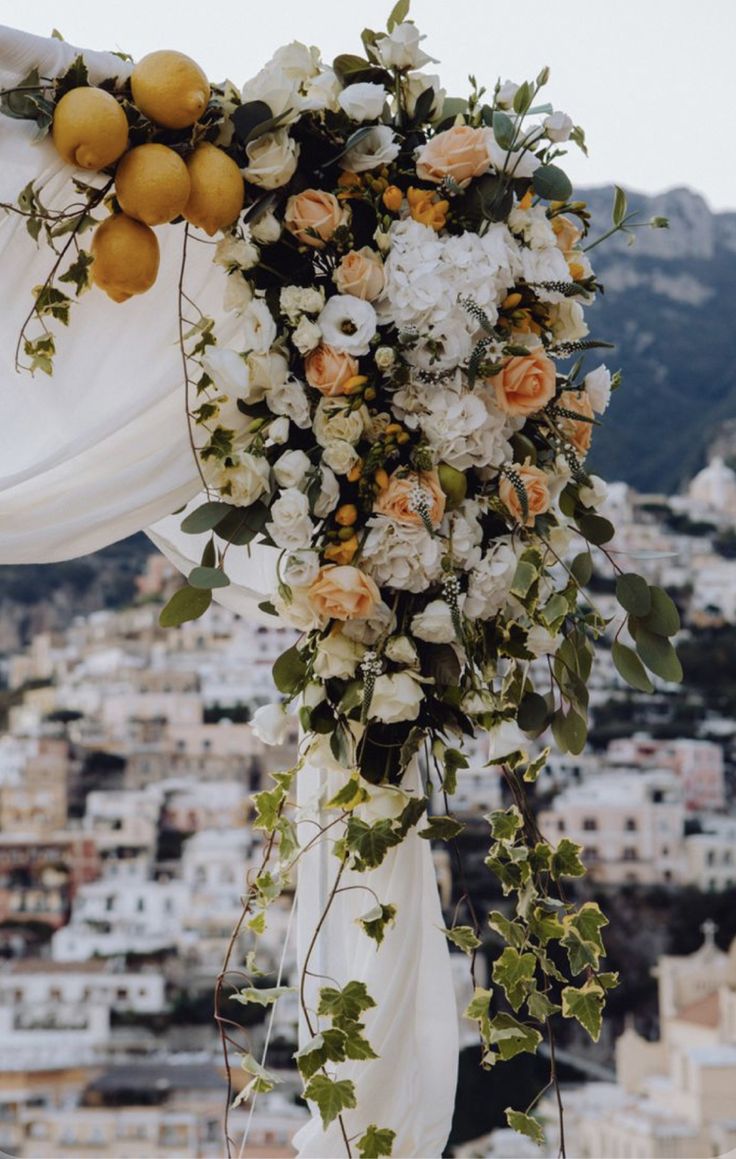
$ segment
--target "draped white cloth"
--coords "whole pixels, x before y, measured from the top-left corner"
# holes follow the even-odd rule
[[[97,290],[85,294],[73,310],[69,330],[55,323],[58,350],[53,378],[15,374],[14,355],[18,335],[31,303],[31,289],[49,273],[50,251],[33,243],[20,217],[0,214],[0,563],[52,562],[88,553],[146,527],[152,539],[184,573],[200,558],[201,542],[179,531],[180,517],[169,514],[195,498],[200,485],[186,423],[178,333],[177,296],[183,230],[171,226],[158,229],[162,265],[155,287],[145,295],[117,305]],[[372,906],[363,889],[342,893],[319,941],[319,971],[342,984],[352,978],[363,979],[379,1005],[365,1021],[378,1061],[350,1065],[360,1109],[349,1116],[350,1133],[372,1124],[396,1129],[395,1156],[440,1156],[450,1127],[456,1074],[457,1030],[454,997],[429,844],[413,834],[368,876],[356,874],[354,884],[369,885],[383,901],[396,904],[400,918],[378,951],[353,921]],[[14,203],[21,189],[33,180],[47,206],[60,207],[71,201],[73,170],[61,162],[50,141],[33,142],[35,125],[0,116],[0,202]],[[16,86],[34,66],[48,77],[64,71],[79,50],[65,43],[0,28],[0,88]],[[259,548],[229,552],[228,569],[234,584],[216,595],[221,602],[251,619],[261,618],[256,606],[274,590],[274,553]],[[220,340],[229,342],[238,322],[221,310],[222,279],[211,263],[210,244],[190,242],[186,278],[187,293],[217,321]],[[305,856],[299,893],[298,936],[302,956],[328,892],[335,859],[317,849]],[[346,1153],[335,1124],[325,1133],[317,1115],[299,1134],[300,1155],[326,1157]],[[129,66],[111,54],[84,52],[92,80],[125,75]],[[311,769],[313,783],[325,775]]]

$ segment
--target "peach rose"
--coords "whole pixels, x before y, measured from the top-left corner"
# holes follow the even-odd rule
[[[507,415],[525,417],[540,410],[554,397],[556,376],[554,363],[542,352],[533,352],[528,355],[510,357],[505,362],[500,372],[491,379],[495,392],[498,406]]]
[[[318,615],[325,618],[345,621],[355,619],[367,619],[381,600],[379,589],[371,578],[356,567],[327,564],[319,569],[319,573],[308,589],[308,594],[312,607]]]
[[[305,358],[305,373],[308,384],[327,396],[333,397],[344,394],[345,384],[358,374],[358,361],[350,355],[327,344],[321,344]]]
[[[333,275],[333,280],[341,294],[349,294],[371,302],[380,295],[384,285],[384,277],[383,264],[379,256],[368,245],[359,250],[352,250],[343,256]]]
[[[528,511],[526,519],[524,519],[521,501],[516,489],[507,475],[503,475],[499,484],[499,497],[516,521],[528,527],[533,526],[536,516],[543,514],[550,508],[550,497],[546,475],[544,471],[527,463],[523,465],[511,464],[513,470],[523,484],[527,497]]]
[[[439,526],[444,514],[446,498],[440,484],[436,470],[420,473],[400,476],[395,472],[389,479],[387,487],[380,492],[375,501],[373,511],[388,516],[398,523],[423,526],[423,522],[420,515],[411,505],[411,497],[418,484],[427,493],[429,502],[429,519],[435,527]]]
[[[445,177],[450,177],[461,187],[466,187],[472,178],[480,176],[490,170],[491,156],[489,150],[490,130],[462,125],[456,125],[445,131],[439,133],[416,152],[416,172],[420,179],[440,183]]]
[[[332,237],[339,226],[345,222],[347,214],[334,194],[320,190],[308,189],[301,193],[292,196],[288,199],[284,220],[287,229],[303,244],[320,249]]]
[[[568,261],[583,233],[571,218],[562,215],[557,215],[551,219],[552,228],[556,236],[556,244]]]
[[[581,457],[585,457],[590,447],[593,429],[593,422],[584,420],[592,420],[594,415],[592,404],[589,395],[584,391],[565,391],[560,400],[560,407],[583,416],[580,420],[564,417],[559,420],[559,426],[564,436]]]

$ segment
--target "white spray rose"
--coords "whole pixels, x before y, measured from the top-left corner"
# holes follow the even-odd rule
[[[279,303],[280,312],[287,318],[291,325],[296,326],[303,314],[316,314],[321,311],[325,303],[325,294],[322,288],[289,285],[284,287],[280,292]]]
[[[309,513],[309,507],[306,495],[294,486],[282,490],[279,497],[272,503],[270,511],[271,519],[265,526],[268,533],[279,547],[290,549],[307,548],[310,544],[314,528]]]
[[[387,658],[395,663],[403,664],[414,667],[418,665],[418,656],[416,648],[408,636],[404,635],[390,637],[385,647],[384,653]]]
[[[417,100],[425,91],[431,88],[434,94],[433,101],[429,111],[429,119],[437,119],[441,117],[446,95],[446,91],[441,86],[440,76],[417,72],[407,75],[404,87],[404,98],[406,110],[410,117],[414,116]]]
[[[237,506],[249,506],[270,489],[270,469],[267,459],[246,452],[238,456],[237,462],[231,467],[226,467],[220,459],[206,459],[202,461],[202,471],[208,484],[214,489],[222,492],[230,503]]]
[[[420,34],[418,29],[412,22],[404,22],[397,25],[390,34],[380,36],[376,38],[376,52],[380,61],[386,68],[409,69],[417,69],[435,60],[419,48],[420,41],[424,39]]]
[[[268,426],[267,445],[283,445],[288,441],[289,435],[289,421],[286,417],[282,416],[271,421]]]
[[[303,386],[296,379],[290,378],[283,383],[274,385],[267,393],[266,400],[270,410],[276,414],[286,416],[301,429],[307,429],[310,424],[310,414],[309,403]]]
[[[424,695],[421,686],[406,671],[389,675],[383,674],[376,679],[370,710],[370,716],[388,724],[417,719]]]
[[[320,641],[314,666],[314,672],[324,680],[334,678],[347,679],[352,677],[355,673],[357,666],[365,651],[365,647],[359,643],[346,637],[340,631],[331,633]]]
[[[282,574],[287,585],[300,588],[308,587],[318,575],[320,564],[319,553],[310,549],[302,549],[289,553],[285,558],[282,565]]]
[[[336,440],[343,440],[351,444],[357,443],[363,434],[365,423],[364,407],[350,411],[350,400],[343,397],[324,397],[318,402],[313,421],[313,429],[316,440],[323,448]]]
[[[328,443],[324,449],[321,460],[338,475],[345,475],[359,462],[359,455],[353,446],[345,440],[337,439]]]
[[[280,237],[282,228],[281,224],[274,214],[270,210],[260,216],[251,226],[251,233],[254,240],[263,245],[269,245],[275,243]]]
[[[377,325],[377,316],[374,308],[369,302],[348,294],[336,294],[328,300],[318,317],[317,321],[325,343],[354,356],[361,356],[368,353],[371,339],[375,336]]]
[[[300,487],[311,464],[307,455],[300,449],[286,451],[277,459],[272,468],[274,478],[280,487],[289,488]]]
[[[585,337],[589,332],[588,326],[584,319],[584,312],[580,303],[572,299],[565,299],[551,309],[550,314],[552,332],[556,342],[575,342]]]
[[[573,126],[573,121],[568,115],[560,111],[556,111],[545,118],[543,124],[548,138],[553,142],[564,142],[569,139]]]
[[[258,248],[247,238],[239,238],[229,235],[220,240],[215,247],[214,263],[229,269],[236,268],[247,270],[258,264],[260,256]]]
[[[303,314],[297,326],[292,333],[291,338],[293,344],[300,353],[305,356],[321,344],[322,337],[322,333],[319,326]]]
[[[246,154],[248,158],[248,164],[244,171],[244,175],[249,182],[267,190],[272,190],[286,185],[296,171],[300,150],[299,145],[284,128],[273,132],[266,133],[252,141],[246,147]]]
[[[251,723],[252,730],[258,739],[263,743],[270,746],[284,744],[287,738],[291,721],[284,705],[279,703],[272,703],[260,707],[255,710]]]
[[[301,632],[324,627],[324,621],[315,610],[306,590],[295,586],[291,590],[291,595],[288,599],[282,594],[277,592],[272,599],[275,610],[280,620]]]
[[[373,120],[380,116],[387,98],[387,93],[382,85],[367,82],[347,85],[338,96],[338,102],[343,111],[352,119],[359,122]]]
[[[590,485],[582,485],[579,489],[579,494],[580,500],[586,507],[593,508],[599,508],[606,500],[608,493],[608,488],[606,483],[603,479],[596,475],[590,475]]]

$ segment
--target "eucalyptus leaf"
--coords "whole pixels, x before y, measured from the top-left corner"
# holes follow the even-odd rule
[[[645,613],[634,613],[638,616],[643,616],[643,623],[644,627],[655,634],[669,637],[673,636],[680,630],[681,624],[679,613],[671,597],[660,587],[652,585],[649,589],[651,600],[650,609]]]
[[[230,512],[234,510],[232,506],[226,503],[218,501],[209,501],[188,514],[181,523],[181,530],[189,534],[197,534],[211,530]]]
[[[636,650],[648,669],[663,680],[673,683],[680,683],[683,678],[683,670],[675,649],[669,640],[650,631],[646,628],[638,626],[636,630]]]
[[[617,577],[616,584],[616,597],[620,605],[628,612],[638,617],[648,616],[652,603],[649,585],[642,577],[634,573],[626,573]]]
[[[584,538],[594,545],[603,545],[612,540],[615,534],[615,528],[610,521],[601,516],[593,514],[583,514],[577,520],[577,524]]]
[[[564,171],[554,164],[546,164],[536,169],[532,177],[532,188],[536,194],[546,200],[555,201],[566,201],[571,197],[573,190],[572,183]]]
[[[612,643],[612,659],[615,667],[624,680],[632,687],[644,693],[650,693],[654,692],[654,687],[641,661],[637,655],[631,648],[617,640]]]
[[[301,690],[307,671],[307,665],[297,647],[293,645],[278,657],[273,666],[273,676],[274,682],[279,691],[287,695],[294,695]]]
[[[582,552],[576,555],[571,564],[570,569],[575,579],[581,586],[585,586],[589,583],[593,573],[593,567],[592,558],[589,552]]]
[[[204,566],[195,567],[189,574],[188,582],[193,588],[208,589],[222,588],[230,585],[230,579],[221,568]]]
[[[159,625],[164,628],[179,626],[182,623],[200,618],[211,604],[212,594],[210,590],[192,587],[187,584],[175,592],[162,610],[159,617]]]

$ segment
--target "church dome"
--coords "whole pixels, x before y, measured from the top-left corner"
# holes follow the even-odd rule
[[[721,512],[736,513],[736,473],[719,457],[714,457],[706,467],[695,475],[688,488],[688,494],[691,499],[704,507]]]

